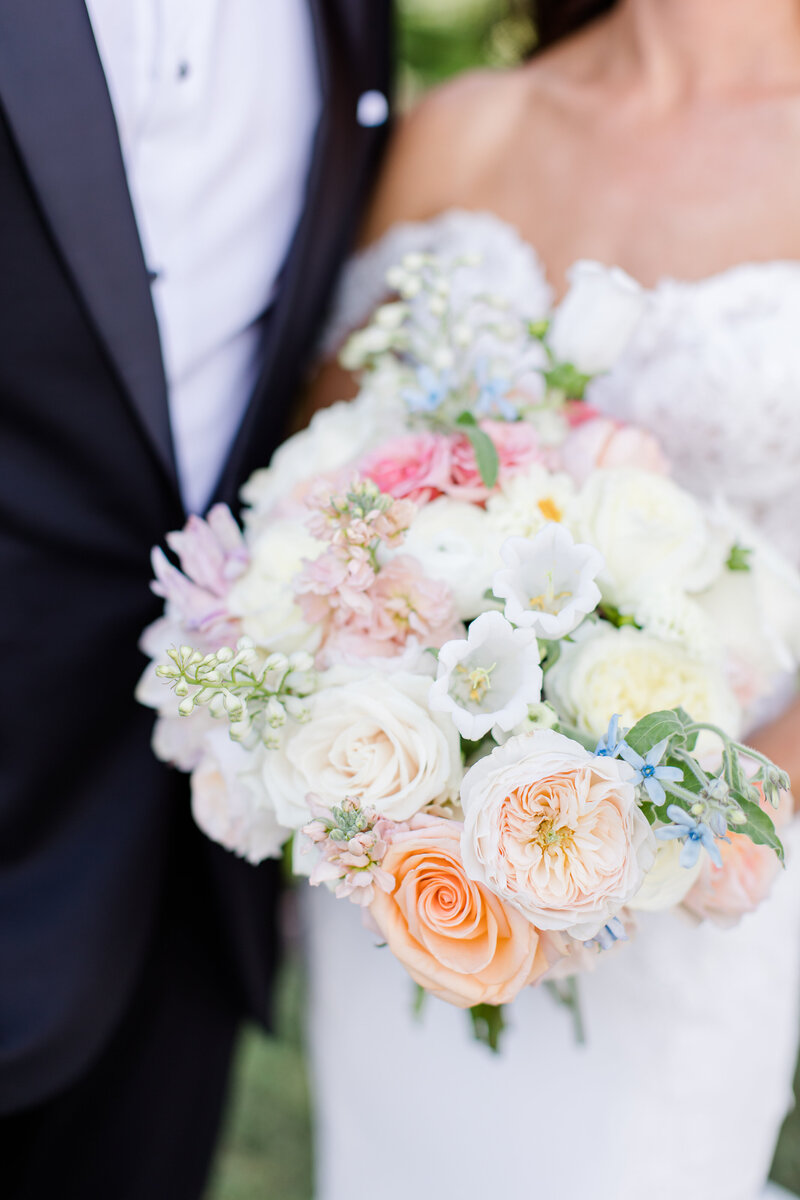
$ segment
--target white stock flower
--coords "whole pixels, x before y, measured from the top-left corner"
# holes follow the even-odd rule
[[[429,712],[430,679],[400,672],[388,676],[338,667],[323,677],[323,686],[309,700],[310,720],[305,724],[291,723],[284,727],[281,747],[264,759],[263,780],[281,822],[297,830],[312,818],[305,798],[311,793],[323,804],[340,806],[348,797],[392,820],[405,821],[434,800],[444,801],[457,797],[462,771],[459,736],[448,715]]]
[[[280,824],[268,799],[261,778],[262,763],[269,752],[264,749],[248,750],[232,741],[226,728],[217,728],[205,737],[203,755],[191,778],[191,796],[192,812],[197,825],[209,838],[254,864],[268,858],[280,858],[282,846],[292,833]]]
[[[549,523],[533,539],[509,538],[501,547],[501,556],[507,567],[495,573],[492,586],[495,596],[506,601],[504,612],[507,619],[518,626],[534,629],[538,636],[550,640],[561,638],[572,632],[589,612],[593,611],[600,599],[600,592],[594,580],[603,567],[603,558],[592,546],[576,544],[567,529],[557,523]]]
[[[646,875],[642,886],[628,902],[627,908],[638,911],[660,911],[674,907],[682,902],[694,884],[703,866],[703,857],[699,855],[692,867],[685,867],[680,863],[684,845],[677,839],[659,843],[654,863]]]
[[[651,829],[638,804],[633,770],[624,760],[593,756],[576,742],[551,730],[513,738],[471,767],[463,779],[461,796],[465,819],[461,850],[467,874],[524,913],[539,930],[565,930],[582,939],[592,938],[638,891],[653,861],[655,844]]]
[[[498,490],[489,497],[486,508],[489,525],[504,538],[513,536],[530,537],[536,534],[549,522],[563,522],[569,529],[573,523],[576,489],[569,476],[561,472],[552,472],[537,462],[524,471],[506,476]]]
[[[593,472],[580,494],[579,535],[598,549],[605,559],[605,569],[599,579],[603,595],[609,602],[626,610],[643,595],[665,586],[678,590],[697,592],[709,585],[722,568],[726,552],[724,543],[708,521],[700,504],[684,489],[665,476],[636,468],[620,468]]]
[[[295,600],[294,578],[301,569],[303,558],[314,559],[325,549],[324,543],[314,539],[300,522],[292,520],[273,520],[248,539],[252,562],[231,588],[227,602],[230,612],[240,618],[243,632],[260,647],[271,652],[279,651],[288,654],[299,650],[316,651],[320,640],[320,630],[306,623]]]
[[[158,759],[185,772],[193,770],[202,758],[204,738],[217,724],[206,709],[196,709],[188,718],[179,714],[180,699],[166,681],[155,674],[157,666],[165,660],[169,648],[185,644],[189,635],[183,623],[169,616],[165,616],[158,619],[145,629],[139,644],[141,651],[151,658],[137,685],[135,696],[139,703],[154,710],[157,714],[150,746]]]
[[[555,311],[548,335],[548,343],[558,361],[571,363],[583,374],[592,375],[610,369],[624,351],[632,336],[647,303],[647,293],[623,271],[586,261],[575,264],[568,276],[570,287],[564,299]]]
[[[420,563],[427,577],[444,582],[452,591],[458,617],[468,621],[493,605],[484,595],[491,585],[492,576],[500,561],[499,553],[501,541],[488,521],[486,512],[476,505],[440,496],[419,509],[398,553],[416,558]]]
[[[476,742],[495,725],[504,730],[510,730],[527,716],[528,706],[540,700],[542,683],[539,650],[534,631],[514,628],[499,612],[486,612],[471,623],[466,640],[449,641],[439,650],[437,678],[431,689],[429,703],[431,710],[448,713],[461,736]]]
[[[603,622],[580,630],[573,641],[562,643],[560,656],[545,677],[545,696],[568,721],[586,733],[598,737],[604,733],[612,716],[619,713],[621,725],[629,727],[651,712],[683,706],[695,720],[716,723],[735,737],[740,727],[740,709],[719,665],[713,661],[700,660],[677,643],[662,641],[632,627],[617,628]]]

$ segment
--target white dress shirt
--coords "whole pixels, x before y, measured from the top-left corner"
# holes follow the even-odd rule
[[[311,21],[306,0],[86,0],[114,108],[131,195],[147,264],[154,277],[152,286],[168,385],[171,422],[182,494],[188,511],[201,512],[207,505],[243,415],[256,378],[261,320],[269,306],[300,212],[321,100]]]

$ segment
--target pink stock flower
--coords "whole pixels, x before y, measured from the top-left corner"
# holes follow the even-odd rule
[[[362,460],[358,471],[374,481],[382,492],[399,499],[408,499],[420,503],[426,503],[446,491],[450,475],[450,440],[445,436],[429,432],[413,433],[390,440]]]
[[[246,569],[249,563],[249,554],[239,527],[227,506],[219,504],[210,510],[205,520],[195,515],[190,516],[184,529],[167,535],[167,543],[180,560],[180,570],[172,564],[160,548],[154,548],[151,558],[156,580],[151,584],[152,592],[165,599],[195,641],[210,649],[234,642],[241,632],[238,620],[229,613],[226,601],[232,585]]]
[[[422,646],[438,647],[462,633],[463,629],[457,618],[452,593],[445,583],[427,578],[417,560],[408,556],[398,556],[378,572],[372,585],[363,597],[369,602],[369,611],[340,608],[332,612],[318,662],[323,666],[351,658],[394,657],[400,655],[413,637]]]
[[[320,852],[320,856],[309,877],[309,883],[313,886],[330,882],[338,883],[334,893],[338,899],[346,898],[364,908],[373,902],[376,888],[390,893],[394,886],[394,878],[380,866],[394,831],[405,827],[377,815],[373,809],[360,807],[357,801],[348,798],[341,807],[328,808],[314,796],[307,796],[307,803],[315,819],[303,828],[302,832]]]
[[[500,480],[524,469],[532,463],[543,459],[542,449],[535,429],[527,422],[506,422],[486,420],[480,422],[481,429],[491,438],[498,455]],[[472,445],[466,435],[456,435],[451,442],[451,467],[450,480],[443,490],[454,498],[473,503],[484,503],[490,492],[481,478]]]
[[[669,465],[656,439],[646,431],[623,425],[603,416],[596,416],[574,427],[561,447],[560,454],[562,466],[578,484],[584,483],[594,470],[627,467],[633,466],[659,474],[669,474]]]

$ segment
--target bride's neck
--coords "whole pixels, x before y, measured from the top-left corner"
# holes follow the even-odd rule
[[[694,95],[737,92],[765,88],[773,89],[800,85],[800,0],[697,0],[622,0],[609,21],[616,47],[622,51],[628,68],[633,70],[662,101]]]

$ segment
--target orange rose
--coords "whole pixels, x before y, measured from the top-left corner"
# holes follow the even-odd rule
[[[482,885],[467,878],[461,858],[460,841],[463,826],[456,822],[421,816],[414,819],[411,829],[395,835],[381,866],[396,879],[392,893],[377,892],[370,911],[389,947],[419,985],[452,1004],[464,1008],[483,1003],[500,1005],[513,999],[525,985],[533,982],[547,970],[548,964],[535,926]]]

